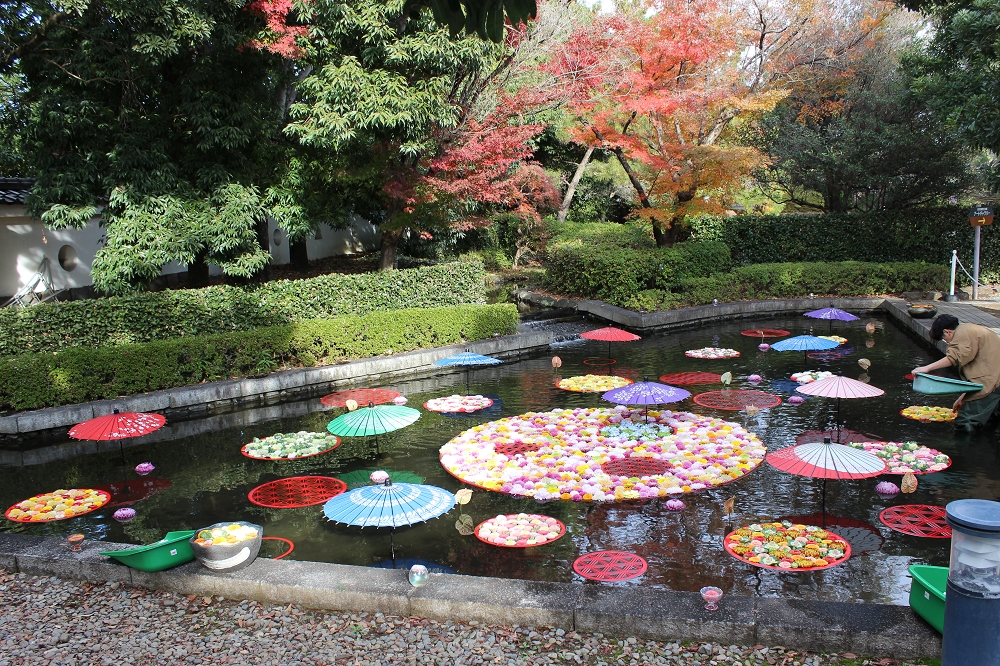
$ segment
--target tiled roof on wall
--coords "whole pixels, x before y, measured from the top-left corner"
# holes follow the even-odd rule
[[[26,178],[4,178],[0,177],[0,205],[6,204],[11,205],[23,204],[26,196],[34,184],[34,179]]]

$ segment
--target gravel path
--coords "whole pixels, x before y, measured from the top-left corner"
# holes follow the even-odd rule
[[[901,664],[890,660],[862,660],[850,655],[806,655],[781,648],[747,647],[653,642],[539,628],[483,626],[475,622],[464,624],[370,614],[337,614],[249,602],[163,593],[117,583],[95,584],[0,572],[0,666],[19,664],[136,665],[239,664],[351,666],[496,664],[534,666],[549,664],[625,664],[645,666],[655,664],[704,664],[800,666],[880,664]]]

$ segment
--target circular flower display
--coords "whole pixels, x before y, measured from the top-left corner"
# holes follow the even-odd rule
[[[456,394],[450,396],[431,399],[424,403],[425,409],[436,412],[455,413],[469,413],[481,410],[489,407],[493,405],[493,400],[481,395],[477,395],[465,396]]]
[[[738,479],[760,465],[767,451],[759,439],[739,424],[686,412],[656,411],[643,412],[622,407],[561,409],[545,412],[532,412],[487,423],[468,429],[440,448],[441,464],[449,473],[468,484],[489,490],[541,500],[608,501],[634,500],[668,496],[710,488]],[[659,464],[664,471],[646,476],[622,476],[614,471],[639,467],[606,463],[629,460],[636,462],[644,460]]]
[[[5,514],[8,519],[18,522],[46,522],[67,519],[88,513],[102,507],[110,501],[110,494],[102,490],[86,489],[61,489],[31,497],[10,507]]]
[[[910,441],[901,443],[891,442],[852,442],[847,444],[853,448],[862,449],[879,457],[887,462],[887,474],[905,474],[909,472],[916,474],[929,474],[947,469],[951,464],[951,459],[946,455],[934,449]]]
[[[552,542],[562,536],[566,530],[565,525],[558,520],[544,515],[519,513],[519,514],[499,515],[483,522],[475,528],[475,537],[488,544],[505,547],[528,547],[541,545]]]
[[[734,358],[740,356],[740,352],[734,349],[726,348],[707,347],[685,351],[685,355],[692,358],[707,359],[713,359]]]
[[[341,444],[340,438],[331,434],[305,431],[285,434],[280,433],[261,439],[257,438],[242,447],[240,452],[246,457],[262,460],[289,460],[314,456],[333,450]]]
[[[908,406],[900,412],[904,417],[924,422],[949,422],[954,420],[957,415],[951,408],[932,406]]]
[[[556,386],[561,389],[576,392],[604,392],[629,385],[633,383],[631,380],[621,377],[609,375],[599,375],[589,374],[587,375],[570,377],[559,381]]]
[[[828,371],[802,371],[804,372],[793,373],[790,378],[800,384],[806,384],[833,376],[833,373]]]
[[[848,542],[830,530],[783,521],[774,523],[754,524],[736,530],[725,537],[725,549],[733,556],[749,564],[764,568],[782,570],[813,570],[826,568],[843,563],[850,557],[851,550]]]
[[[834,335],[828,335],[824,336],[816,336],[823,339],[834,341],[839,344],[844,344],[848,341],[845,337]]]

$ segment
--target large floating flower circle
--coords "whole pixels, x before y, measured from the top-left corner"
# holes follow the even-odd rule
[[[910,406],[905,408],[900,412],[904,417],[924,422],[949,422],[954,420],[958,414],[951,409],[946,407],[928,406]]]
[[[737,423],[685,412],[631,410],[621,406],[613,408],[582,408],[532,412],[479,425],[460,434],[440,449],[441,466],[463,482],[485,489],[539,500],[610,501],[636,500],[675,495],[717,486],[738,479],[762,463],[767,450],[757,437]]]
[[[570,377],[559,381],[557,387],[564,390],[576,392],[603,392],[633,384],[632,380],[617,376],[586,374],[588,375]]]
[[[481,395],[473,395],[465,396],[456,394],[450,396],[431,399],[424,403],[425,409],[436,412],[453,413],[469,413],[481,410],[489,407],[493,405],[493,400]]]
[[[91,512],[107,504],[110,499],[110,494],[102,490],[82,488],[78,489],[61,489],[31,497],[10,507],[5,514],[8,519],[20,522],[46,522],[71,518]]]
[[[842,563],[850,557],[850,545],[834,532],[816,527],[783,521],[773,523],[753,524],[730,533],[725,538],[725,549],[733,556],[745,562],[763,568],[797,570],[812,570],[825,568]]]
[[[790,377],[792,380],[800,384],[807,384],[833,376],[833,373],[828,371],[802,371],[804,372],[793,373]]]
[[[692,358],[705,359],[717,359],[734,358],[740,356],[740,352],[734,349],[728,348],[707,347],[696,349],[686,351],[685,355]]]
[[[916,474],[929,474],[947,469],[951,464],[951,459],[946,455],[935,449],[911,441],[902,443],[892,442],[852,442],[847,445],[851,447],[864,450],[885,460],[888,466],[886,473],[891,474],[905,474],[909,472]]]

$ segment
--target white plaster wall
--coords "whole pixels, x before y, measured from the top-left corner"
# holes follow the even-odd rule
[[[307,241],[308,258],[312,260],[341,255],[359,253],[378,248],[380,239],[377,228],[366,220],[358,216],[354,216],[351,226],[344,230],[334,230],[326,224],[321,224],[317,236]],[[270,251],[273,264],[289,264],[289,252],[287,234],[271,219],[269,226]]]

